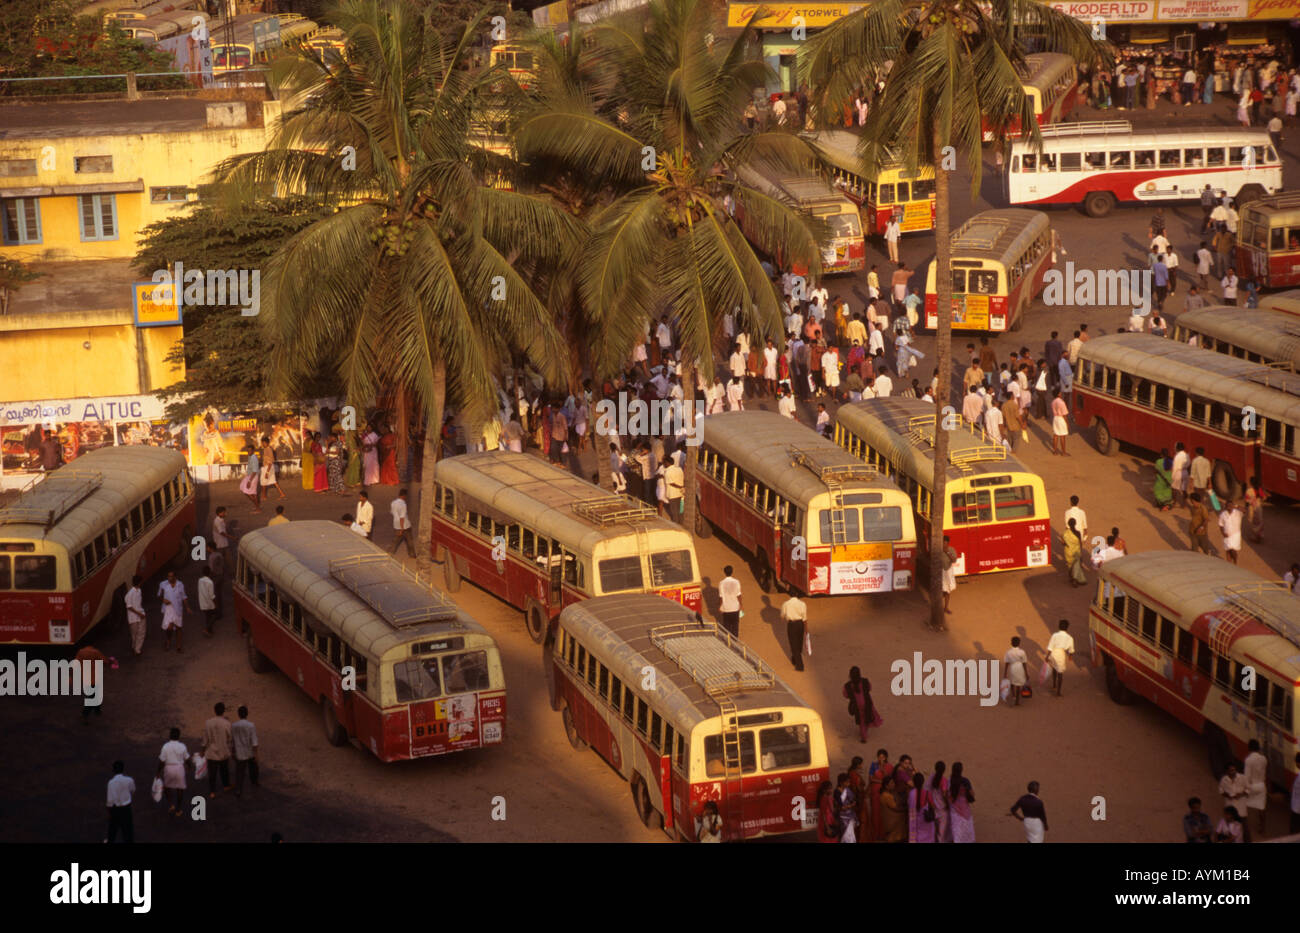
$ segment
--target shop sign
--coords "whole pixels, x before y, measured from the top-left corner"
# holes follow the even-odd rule
[[[728,27],[745,27],[756,12],[760,14],[754,19],[753,27],[763,29],[790,29],[799,24],[807,28],[816,28],[826,26],[851,13],[862,8],[864,4],[834,3],[812,3],[787,4],[728,3]],[[796,23],[795,18],[801,18],[803,23]]]

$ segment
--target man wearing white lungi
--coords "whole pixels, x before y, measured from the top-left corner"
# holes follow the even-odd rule
[[[184,611],[189,610],[186,591],[183,584],[178,580],[174,571],[169,571],[166,580],[161,583],[158,590],[158,596],[163,604],[163,614],[162,627],[164,635],[164,650],[169,650],[173,629],[175,632],[178,652],[182,652],[182,628]]]
[[[1024,824],[1027,842],[1032,843],[1042,843],[1048,826],[1043,803],[1038,795],[1039,783],[1031,780],[1027,787],[1028,793],[1017,800],[1009,812]]]

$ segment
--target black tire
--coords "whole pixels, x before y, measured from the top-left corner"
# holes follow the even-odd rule
[[[1226,736],[1220,728],[1208,722],[1204,727],[1203,734],[1206,744],[1208,761],[1213,778],[1219,779],[1226,771],[1227,765],[1235,761],[1228,743]]]
[[[541,644],[545,641],[548,627],[548,620],[540,605],[533,602],[525,612],[525,624],[527,632],[535,643]]]
[[[1084,211],[1091,217],[1098,218],[1106,216],[1112,211],[1115,205],[1115,198],[1108,192],[1095,191],[1087,194],[1083,203]]]
[[[445,556],[443,566],[446,589],[450,592],[458,592],[461,585],[461,576],[455,564],[454,556],[448,551]]]
[[[247,655],[250,666],[253,671],[260,674],[269,672],[273,669],[273,665],[269,659],[256,647],[251,631],[250,631],[246,638],[246,643]]]
[[[631,788],[635,811],[642,822],[648,829],[663,830],[663,816],[654,808],[644,779],[638,774],[634,774],[631,784]]]
[[[570,710],[566,704],[563,709],[562,716],[566,737],[573,748],[580,751],[584,750],[588,747],[586,742],[581,738],[578,732]]]
[[[1212,488],[1226,506],[1226,500],[1237,499],[1242,495],[1243,488],[1232,467],[1224,461],[1216,461],[1212,475]]]
[[[1097,450],[1102,454],[1106,456],[1110,456],[1114,454],[1118,446],[1110,432],[1105,420],[1097,417],[1095,427],[1095,445]]]
[[[1252,201],[1265,197],[1266,193],[1263,187],[1257,184],[1248,184],[1239,189],[1235,198],[1235,206],[1237,210],[1241,210],[1245,205]]]
[[[703,515],[697,504],[695,524],[695,532],[698,537],[702,539],[707,539],[711,537],[713,533],[712,527],[709,521]]]
[[[754,558],[753,567],[754,576],[759,587],[763,593],[770,594],[774,592],[774,575],[769,561],[764,552],[759,551]]]
[[[1115,662],[1108,656],[1104,656],[1107,692],[1112,701],[1119,705],[1131,705],[1137,697],[1120,679]]]
[[[338,721],[331,702],[326,697],[321,700],[322,716],[322,723],[327,741],[332,745],[338,747],[346,745],[348,741],[347,732]]]

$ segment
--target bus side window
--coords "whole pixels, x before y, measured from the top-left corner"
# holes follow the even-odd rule
[[[1275,419],[1265,419],[1263,423],[1263,434],[1265,446],[1275,449],[1280,448],[1281,438],[1281,424]]]
[[[1207,676],[1211,675],[1213,667],[1213,655],[1208,643],[1198,638],[1196,642],[1197,655],[1196,656],[1196,665],[1198,670],[1203,674]]]
[[[1163,149],[1159,151],[1159,168],[1177,168],[1181,167],[1181,156],[1182,154],[1180,149]]]
[[[616,714],[621,710],[622,692],[622,684],[619,678],[611,675],[610,682],[610,686],[608,699],[612,709]]]
[[[902,203],[907,202],[912,199],[910,197],[909,183],[905,182],[899,182],[897,185],[897,202]]]
[[[146,527],[152,523],[154,516],[154,511],[150,499],[147,498],[141,502],[141,507],[143,519],[142,526]]]
[[[1135,167],[1139,168],[1155,166],[1155,150],[1136,150],[1134,153]]]
[[[1090,151],[1084,153],[1083,170],[1087,171],[1094,170],[1104,170],[1106,167],[1106,155],[1104,151]]]
[[[1267,711],[1270,683],[1269,679],[1257,676],[1256,685],[1251,694],[1251,701],[1252,707],[1258,715],[1262,716],[1266,715]]]
[[[1208,401],[1197,397],[1191,397],[1191,420],[1198,423],[1206,424],[1209,407]]]
[[[1300,228],[1292,227],[1288,229],[1288,237],[1287,250],[1294,251],[1300,250]]]
[[[1171,652],[1174,651],[1175,625],[1168,619],[1161,616],[1160,620],[1159,641],[1160,647]]]
[[[1249,665],[1243,665],[1239,662],[1233,662],[1233,678],[1231,686],[1232,692],[1238,696],[1244,698],[1248,696],[1247,692],[1244,687],[1244,675],[1242,670]]]
[[[1071,171],[1080,171],[1082,162],[1081,154],[1077,152],[1071,153],[1062,153],[1060,156],[1060,167],[1062,172]]]
[[[1216,148],[1207,148],[1206,153],[1206,167],[1222,167],[1225,163],[1224,149],[1221,147]]]
[[[522,552],[524,556],[531,559],[535,556],[535,541],[534,534],[531,530],[525,529],[522,532]]]
[[[657,750],[661,749],[662,745],[662,729],[663,723],[660,715],[656,712],[652,712],[649,735],[650,745]]]
[[[610,677],[608,668],[602,663],[598,663],[598,680],[597,689],[602,699],[608,702],[609,698]]]
[[[1170,390],[1168,386],[1163,384],[1156,384],[1154,392],[1154,407],[1160,411],[1169,411],[1169,406]]]
[[[636,702],[636,730],[643,735],[647,734],[649,718],[649,711],[646,702],[638,698]]]
[[[1201,167],[1203,163],[1203,150],[1200,148],[1189,148],[1183,150],[1183,156],[1184,164],[1188,167]]]
[[[1222,686],[1227,687],[1231,687],[1230,663],[1229,659],[1220,655],[1215,655],[1215,670],[1214,677],[1216,682]]]
[[[1023,171],[1027,173],[1033,173],[1037,171],[1037,154],[1025,153],[1022,160]]]
[[[104,562],[107,556],[106,535],[100,535],[93,542],[95,561],[95,566],[98,566]]]
[[[630,687],[624,685],[623,706],[623,716],[626,722],[630,724],[633,722],[635,705],[636,701],[633,693]]]
[[[130,520],[132,532],[132,538],[138,535],[144,524],[142,517],[142,511],[140,505],[133,507],[130,513]]]
[[[1283,721],[1284,711],[1286,708],[1286,700],[1289,700],[1286,689],[1277,684],[1271,684],[1270,700],[1268,714],[1270,719],[1279,723]]]
[[[684,772],[686,767],[685,762],[685,739],[680,733],[675,736],[674,762],[678,770]]]
[[[1272,251],[1280,251],[1284,249],[1286,245],[1286,229],[1281,227],[1276,227],[1269,230],[1269,249]]]
[[[115,552],[119,546],[118,530],[116,524],[108,528],[106,533],[109,553]]]
[[[588,685],[594,689],[597,687],[598,669],[601,666],[594,655],[588,655],[588,662],[586,674]]]
[[[1112,152],[1110,156],[1110,169],[1129,169],[1131,166],[1131,153],[1127,151],[1121,152]]]
[[[1119,396],[1123,398],[1132,398],[1134,394],[1134,385],[1132,377],[1127,373],[1119,373]]]
[[[173,502],[173,491],[171,483],[163,485],[161,492],[163,500],[163,511],[170,510]]]
[[[132,538],[129,521],[125,518],[121,518],[118,524],[118,533],[120,542],[124,546],[128,544]]]
[[[1186,417],[1188,404],[1188,397],[1186,392],[1175,389],[1173,393],[1173,404],[1171,410],[1171,414],[1180,417]]]
[[[566,663],[572,669],[576,669],[576,656],[577,644],[576,640],[572,635],[568,635],[566,647]]]
[[[83,579],[86,574],[86,569],[84,556],[84,552],[79,552],[74,557],[74,574],[77,580]],[[9,559],[5,558],[6,562]],[[6,570],[8,565],[6,563]]]
[[[895,203],[894,184],[883,184],[879,186],[879,192],[878,203],[883,204],[890,204]]]
[[[515,552],[519,552],[521,539],[521,526],[515,524],[507,526],[506,534],[507,545],[508,549]]]
[[[585,677],[587,654],[585,647],[578,646],[577,661],[576,671],[580,680]]]
[[[1180,629],[1178,632],[1177,656],[1179,661],[1190,666],[1193,662],[1195,639],[1188,631]]]

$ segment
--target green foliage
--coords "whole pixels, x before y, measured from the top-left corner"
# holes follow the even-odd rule
[[[167,361],[185,363],[186,379],[156,393],[165,400],[172,399],[167,409],[169,417],[182,418],[213,407],[225,411],[254,409],[276,400],[270,386],[268,368],[274,347],[274,339],[257,317],[244,317],[237,303],[221,307],[196,306],[184,308],[184,338],[173,347]],[[201,203],[185,213],[151,225],[144,230],[134,266],[143,279],[151,279],[155,270],[171,270],[178,261],[187,269],[263,269],[273,254],[296,233],[330,213],[328,209],[306,201],[269,201],[231,210],[217,204]],[[325,366],[303,388],[314,398],[337,393],[337,372]]]

